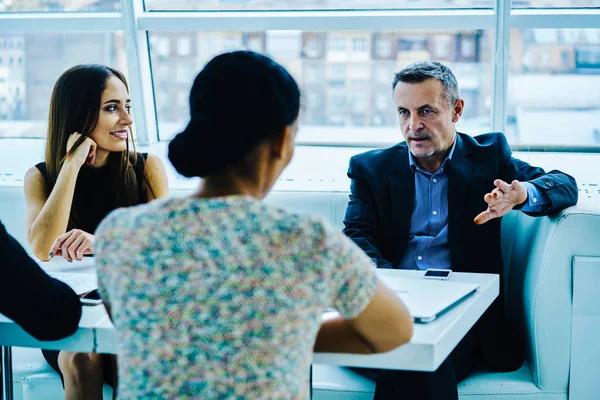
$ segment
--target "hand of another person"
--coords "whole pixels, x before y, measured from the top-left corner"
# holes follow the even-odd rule
[[[51,249],[51,256],[61,256],[68,261],[78,260],[82,260],[84,256],[93,254],[93,246],[95,239],[94,235],[88,233],[78,229],[73,229],[59,236],[55,241]]]
[[[95,161],[97,144],[90,138],[88,136],[67,160],[72,160],[76,165],[80,166],[85,164],[89,165],[93,165]],[[75,143],[80,139],[81,135],[77,131],[76,133],[71,134],[68,140],[67,145],[66,151],[68,153]]]
[[[499,218],[506,214],[514,207],[521,204],[527,200],[527,189],[523,184],[516,180],[512,181],[511,185],[499,179],[495,179],[494,184],[496,187],[491,193],[487,193],[484,197],[485,202],[488,204],[488,209],[477,216],[473,221],[478,225],[483,224],[494,218]]]

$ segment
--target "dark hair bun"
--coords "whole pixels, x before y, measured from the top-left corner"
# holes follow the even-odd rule
[[[239,135],[232,143],[233,129],[241,129],[226,121],[218,121],[210,119],[201,119],[193,118],[184,131],[177,135],[169,144],[169,159],[176,170],[182,175],[188,177],[204,177],[229,165],[233,164],[243,158],[247,151],[256,144],[250,135]]]
[[[255,147],[267,138],[282,134],[285,127],[292,124],[298,117],[300,102],[300,93],[297,83],[285,69],[266,56],[248,51],[240,51],[223,54],[212,59],[196,77],[190,93],[190,109],[191,119],[185,130],[177,135],[169,145],[169,159],[178,172],[187,177],[204,177],[240,161]]]

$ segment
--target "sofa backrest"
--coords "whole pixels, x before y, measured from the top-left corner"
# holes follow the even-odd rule
[[[343,220],[348,198],[348,192],[302,191],[272,191],[264,201],[298,213],[312,213],[321,215],[341,230],[343,226]],[[20,183],[0,185],[0,219],[9,233],[17,239],[29,253],[30,247],[26,240],[25,228],[25,221],[26,209],[23,189]],[[188,189],[176,189],[171,191],[171,195],[177,197],[190,195],[194,190]]]
[[[30,253],[30,247],[26,240],[25,226],[26,208],[22,184],[15,182],[10,184],[0,185],[0,220],[5,226],[7,231]]]
[[[521,213],[515,215],[517,221],[512,228],[512,240],[508,243],[510,255],[505,266],[508,271],[507,307],[510,315],[523,324],[523,330],[526,335],[527,357],[530,363],[534,383],[541,389],[550,391],[557,390],[564,391],[568,388],[573,346],[584,345],[581,341],[572,341],[572,299],[574,295],[573,280],[573,258],[577,256],[600,257],[600,215],[597,210],[589,210],[576,206],[550,217],[534,218]],[[503,226],[503,237],[510,232]]]

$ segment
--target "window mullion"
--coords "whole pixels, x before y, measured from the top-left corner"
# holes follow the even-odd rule
[[[492,87],[491,124],[492,131],[505,132],[506,124],[506,111],[508,72],[510,37],[510,22],[511,0],[495,0],[494,48],[493,56]]]
[[[122,23],[124,34],[124,39],[129,75],[129,83],[133,106],[136,138],[139,144],[146,145],[152,144],[158,140],[158,133],[150,61],[148,37],[147,32],[138,29],[138,16],[144,13],[143,0],[120,0]]]

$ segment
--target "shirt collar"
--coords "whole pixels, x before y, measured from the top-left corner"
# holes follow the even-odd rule
[[[458,136],[456,132],[453,144],[450,150],[439,171],[440,172],[442,172],[446,164],[450,162],[458,140]],[[409,164],[413,172],[417,169],[421,170],[419,166],[417,165],[409,147],[408,152]]]

